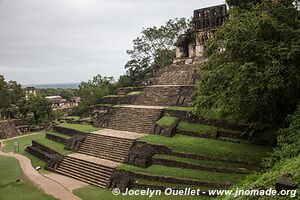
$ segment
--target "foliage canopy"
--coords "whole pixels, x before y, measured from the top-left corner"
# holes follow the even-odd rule
[[[203,110],[216,107],[220,108],[223,116],[230,116],[236,119],[245,122],[252,122],[275,123],[280,122],[285,118],[288,113],[292,113],[295,109],[300,97],[300,28],[299,13],[291,1],[279,1],[263,1],[246,9],[236,6],[231,8],[229,18],[225,23],[216,33],[214,38],[208,42],[206,49],[206,54],[209,59],[206,63],[201,66],[202,78],[198,85],[197,96],[195,104],[199,113]],[[222,47],[226,49],[223,53],[218,50]]]

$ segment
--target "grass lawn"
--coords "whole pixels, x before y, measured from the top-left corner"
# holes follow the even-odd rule
[[[183,107],[173,106],[171,107],[167,107],[166,110],[169,110],[182,111],[192,112],[196,110],[195,109],[194,107]]]
[[[193,123],[181,122],[177,128],[178,130],[189,131],[195,132],[201,134],[208,134],[208,133],[212,134],[216,134],[218,129],[217,127],[207,125],[197,124]]]
[[[61,133],[52,132],[48,132],[49,134],[57,136],[62,138],[69,139],[72,137]]]
[[[9,199],[14,200],[20,200],[18,199],[27,200],[36,200],[40,199],[47,200],[54,200],[55,198],[46,194],[41,190],[33,185],[23,174],[19,163],[16,159],[7,157],[4,157],[0,156],[0,172],[1,170],[0,177],[0,199],[7,200]],[[18,182],[15,181],[19,179],[20,181]]]
[[[97,200],[95,199],[104,200],[147,200],[151,199],[156,200],[201,200],[212,199],[212,198],[200,196],[197,197],[193,196],[168,196],[164,195],[158,196],[151,196],[153,197],[139,195],[137,196],[126,196],[121,195],[117,196],[113,195],[111,191],[92,186],[88,186],[86,187],[77,189],[72,192],[79,197],[84,200]]]
[[[45,166],[45,163],[34,156],[30,154],[25,151],[26,147],[32,145],[32,140],[38,141],[39,142],[55,150],[64,154],[68,154],[72,152],[70,151],[64,150],[64,145],[55,142],[45,138],[45,133],[40,133],[42,134],[34,135],[30,134],[26,136],[20,138],[8,140],[3,143],[5,143],[5,147],[1,149],[1,151],[6,152],[13,152],[14,150],[14,142],[18,140],[19,146],[19,154],[21,154],[27,157],[31,160],[32,165],[34,168],[38,166],[40,166],[42,169],[39,170],[40,173],[46,173],[48,172],[42,168]]]
[[[47,137],[44,137],[40,138],[35,140],[35,141],[54,150],[64,155],[71,154],[72,152],[73,151],[65,150],[64,148],[65,146],[63,144],[59,143],[56,142],[46,138]]]
[[[25,150],[27,146],[31,146],[32,142],[32,140],[36,140],[38,139],[45,138],[45,134],[41,133],[42,134],[34,135],[30,134],[21,138],[8,140],[3,143],[5,143],[5,147],[1,149],[1,151],[6,152],[13,152],[14,150],[14,142],[17,141],[18,141],[19,145],[19,153],[27,157],[31,160],[32,165],[34,168],[38,166],[40,166],[42,169],[38,171],[41,173],[47,173],[47,171],[43,169],[43,168],[45,164],[44,162],[33,156],[25,151]]]
[[[152,165],[146,169],[137,167],[130,165],[125,164],[121,164],[118,168],[124,170],[133,172],[140,173],[157,176],[161,176],[177,178],[196,180],[214,182],[222,182],[235,183],[241,180],[245,175],[237,174],[231,174],[215,172],[204,171],[188,169],[184,169],[173,167],[169,167],[158,165]]]
[[[62,123],[58,125],[62,127],[63,127],[77,130],[82,132],[89,133],[95,131],[100,130],[100,128],[93,127],[92,125],[80,124],[72,124],[66,123]]]
[[[160,126],[161,127],[167,127],[171,126],[177,122],[178,120],[178,118],[174,117],[163,117],[157,121],[156,124]]]
[[[142,93],[139,91],[134,91],[127,94],[129,96],[134,95],[138,95]]]
[[[185,158],[174,156],[167,155],[161,154],[157,154],[153,156],[153,158],[157,158],[170,160],[179,162],[197,165],[199,165],[216,168],[237,169],[240,168],[246,169],[253,170],[257,169],[255,168],[257,167],[236,163],[224,162],[218,161],[204,160],[200,160]]]
[[[183,189],[187,188],[196,189],[200,189],[204,191],[211,189],[215,189],[211,187],[201,186],[202,187],[198,186],[188,185],[172,183],[168,183],[156,181],[141,179],[135,179],[135,183],[143,184],[147,185],[162,186],[170,188]]]
[[[153,144],[163,145],[169,147],[174,151],[202,155],[209,157],[216,158],[241,160],[245,161],[256,162],[260,162],[261,158],[266,157],[267,152],[272,150],[272,147],[255,145],[243,144],[220,141],[212,139],[201,138],[195,137],[191,137],[178,134],[171,138],[167,138],[163,136],[155,135],[149,135],[142,138],[139,140]]]

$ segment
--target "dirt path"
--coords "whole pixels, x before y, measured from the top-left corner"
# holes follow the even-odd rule
[[[32,167],[30,159],[22,155],[13,153],[5,153],[1,151],[0,152],[0,156],[12,157],[18,160],[21,166],[23,172],[33,183],[34,184],[40,188],[47,194],[51,195],[56,198],[58,199],[65,200],[79,200],[81,199],[73,194],[72,194],[71,190],[69,190],[65,187],[63,186],[53,179],[53,176],[48,178],[47,177],[40,174]],[[66,182],[70,182],[70,180],[65,180]],[[4,147],[3,143],[1,147]],[[60,182],[62,181],[61,179]]]

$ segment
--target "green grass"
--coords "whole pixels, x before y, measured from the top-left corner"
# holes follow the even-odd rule
[[[201,196],[197,196],[199,197],[193,196],[169,196],[165,195],[157,196],[151,196],[153,197],[139,195],[137,196],[130,196],[126,195],[126,196],[121,195],[117,196],[113,195],[111,191],[92,186],[88,186],[86,187],[77,189],[72,192],[79,197],[84,200],[98,200],[96,199],[103,200],[147,200],[151,199],[156,200],[203,200],[210,199],[212,198]]]
[[[78,116],[65,116],[67,117],[63,117],[63,119],[72,119],[77,120],[81,118]]]
[[[72,137],[61,133],[51,132],[47,132],[52,135],[54,135],[65,139],[69,139]]]
[[[201,186],[187,185],[183,184],[169,183],[162,182],[156,181],[147,180],[143,179],[135,179],[135,182],[141,184],[150,185],[159,186],[163,186],[169,188],[183,189],[187,188],[196,189],[200,189],[204,191],[206,190],[213,189],[215,188],[202,186],[200,187]]]
[[[41,173],[46,173],[48,172],[42,168],[45,166],[45,162],[26,152],[25,150],[27,146],[31,146],[32,144],[32,140],[38,141],[39,142],[55,150],[64,154],[68,154],[72,152],[71,151],[67,151],[63,149],[64,145],[55,142],[45,138],[45,135],[46,134],[42,133],[37,135],[30,134],[20,138],[8,140],[3,143],[5,143],[5,147],[1,149],[1,151],[6,152],[13,152],[14,150],[14,142],[18,140],[19,146],[19,154],[23,155],[27,157],[31,160],[32,165],[35,169],[39,165],[42,169],[38,171]]]
[[[121,164],[118,168],[124,170],[133,172],[146,174],[156,176],[161,176],[186,179],[195,180],[214,182],[221,182],[236,183],[242,179],[245,175],[237,174],[231,174],[215,172],[204,171],[188,169],[184,169],[173,167],[169,167],[158,165],[152,165],[146,169],[130,165],[125,164]]]
[[[177,128],[178,130],[189,131],[195,132],[201,134],[216,134],[218,129],[217,127],[207,125],[197,124],[193,123],[181,122]]]
[[[48,139],[44,137],[42,138],[36,139],[35,141],[54,150],[64,155],[66,155],[72,153],[72,151],[66,150],[64,149],[64,145]]]
[[[163,128],[168,127],[174,125],[178,120],[178,118],[174,117],[163,117],[157,121],[156,124],[160,126],[161,127],[165,127]]]
[[[37,199],[50,200],[54,200],[55,198],[46,194],[41,190],[33,185],[23,174],[19,163],[16,159],[7,157],[4,157],[0,156],[0,172],[1,170],[0,177],[0,199],[7,200],[9,199],[14,200],[22,199],[23,200],[32,200]],[[17,183],[16,180],[21,180]]]
[[[236,169],[241,168],[253,170],[257,169],[256,168],[256,167],[243,164],[226,162],[218,161],[204,160],[200,160],[185,158],[174,156],[167,155],[161,154],[157,154],[152,157],[154,158],[165,159],[179,162],[197,165],[199,165],[216,168]]]
[[[167,138],[163,136],[155,135],[149,135],[142,138],[139,140],[153,144],[163,145],[168,147],[172,149],[173,151],[189,153],[207,156],[207,157],[216,158],[242,160],[254,162],[259,162],[265,155],[266,157],[267,152],[272,150],[272,148],[267,146],[263,146],[244,144],[226,142],[212,139],[201,138],[195,137],[191,137],[178,134],[171,138]]]
[[[127,94],[128,95],[130,96],[131,95],[138,95],[142,93],[139,91],[134,91]]]
[[[174,106],[170,107],[167,107],[166,110],[170,110],[181,111],[194,112],[195,110],[195,108],[193,107],[183,107]]]
[[[5,147],[1,149],[1,151],[6,152],[13,152],[14,150],[14,142],[17,141],[18,141],[19,145],[19,154],[23,155],[30,159],[33,167],[35,168],[38,166],[39,166],[43,169],[39,170],[40,173],[47,173],[47,171],[42,168],[45,166],[45,163],[37,158],[26,152],[25,150],[27,146],[31,146],[32,142],[32,140],[36,140],[38,139],[45,138],[45,134],[41,134],[43,133],[36,135],[30,134],[25,136],[21,138],[8,140],[4,142],[5,146]]]
[[[58,125],[62,127],[63,127],[77,130],[82,132],[89,133],[95,131],[100,130],[100,128],[93,127],[92,125],[80,124],[72,124],[66,123],[62,123]]]

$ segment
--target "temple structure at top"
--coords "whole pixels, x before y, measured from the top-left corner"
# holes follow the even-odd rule
[[[176,58],[174,62],[180,61],[180,60],[188,58],[192,58],[203,57],[205,41],[212,37],[217,28],[221,26],[224,22],[227,16],[227,8],[225,4],[216,6],[200,9],[194,11],[194,15],[192,23],[193,23],[192,28],[188,30],[184,34],[180,35],[175,45],[176,47]]]

